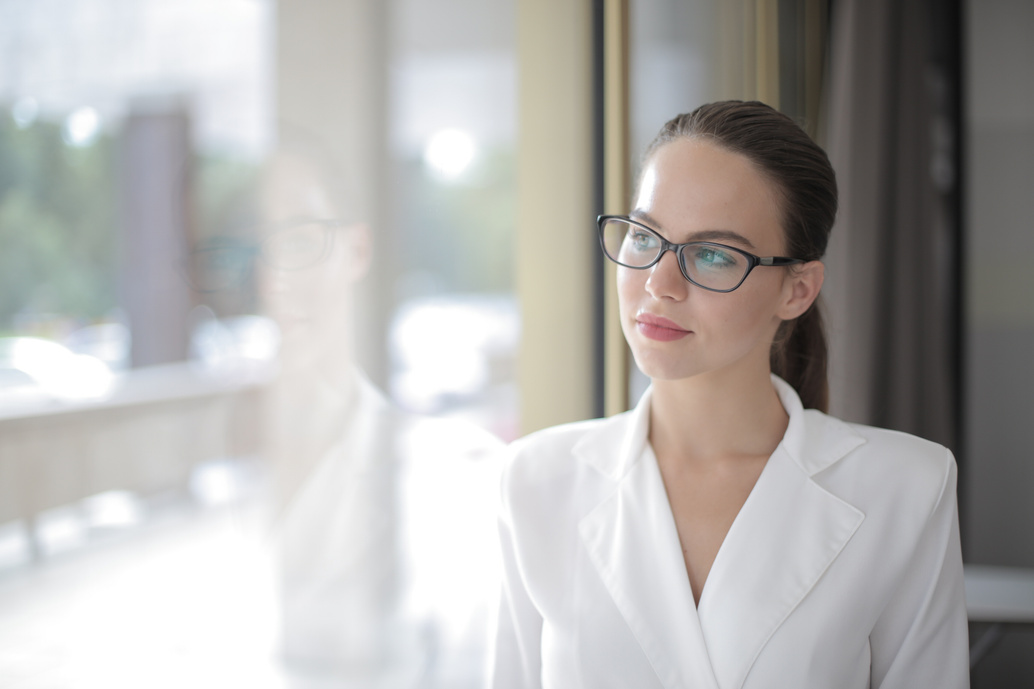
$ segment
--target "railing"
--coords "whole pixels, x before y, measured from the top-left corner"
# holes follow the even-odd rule
[[[260,394],[269,376],[268,371],[239,371],[232,375],[214,373],[186,363],[134,370],[121,376],[109,396],[102,400],[61,401],[40,397],[0,405],[0,524],[23,519],[31,528],[38,514],[106,491],[123,490],[146,496],[165,491],[186,489],[192,469],[202,462],[217,458],[255,455],[259,449]]]

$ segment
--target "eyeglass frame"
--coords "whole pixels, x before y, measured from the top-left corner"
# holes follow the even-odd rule
[[[644,270],[652,267],[659,262],[667,251],[672,251],[682,274],[687,281],[696,286],[709,291],[721,293],[729,293],[739,288],[756,266],[779,267],[806,263],[803,259],[776,256],[761,257],[734,246],[710,241],[694,241],[683,243],[672,243],[656,230],[626,215],[598,215],[597,220],[597,232],[601,249],[605,257],[620,266],[637,270]],[[747,258],[748,266],[740,280],[736,285],[728,289],[718,289],[700,284],[688,275],[682,253],[685,248],[694,245],[712,246],[735,252]],[[640,228],[658,237],[661,241],[661,247],[654,259],[645,266],[632,266],[618,260],[608,253],[604,237],[604,225],[611,220],[618,220]]]
[[[271,225],[267,234],[262,240],[240,240],[234,237],[221,236],[210,238],[197,244],[181,262],[181,270],[194,291],[207,294],[223,291],[245,283],[252,274],[255,261],[261,261],[268,267],[276,271],[289,272],[310,268],[325,260],[333,249],[335,234],[333,230],[346,227],[346,223],[340,219],[326,218],[313,218],[300,216],[286,219]],[[293,267],[283,267],[269,261],[264,246],[269,239],[279,234],[307,224],[321,225],[326,233],[326,239],[318,257],[310,263]],[[242,259],[239,274],[225,285],[211,288],[202,287],[196,282],[192,262],[197,255],[227,249],[233,249],[240,253]]]

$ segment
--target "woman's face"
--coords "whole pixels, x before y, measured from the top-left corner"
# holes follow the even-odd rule
[[[734,292],[721,293],[705,290],[685,280],[673,252],[666,252],[657,264],[642,271],[618,266],[617,280],[622,328],[639,368],[653,380],[675,380],[701,375],[719,375],[738,372],[768,372],[770,344],[781,319],[799,315],[788,307],[794,293],[792,277],[787,268],[756,267]],[[730,245],[760,256],[783,256],[785,243],[776,188],[758,172],[747,158],[699,140],[682,139],[664,145],[648,159],[631,215],[676,244],[702,239]]]
[[[337,218],[339,214],[314,166],[306,160],[285,155],[275,160],[265,174],[263,192],[265,226],[276,230],[260,237],[264,257],[258,266],[262,296],[266,313],[276,321],[281,331],[281,362],[290,367],[327,367],[332,363],[350,362],[353,323],[352,300],[354,285],[365,269],[359,249],[366,228],[322,225],[312,220]],[[313,255],[321,257],[316,262],[303,257]]]

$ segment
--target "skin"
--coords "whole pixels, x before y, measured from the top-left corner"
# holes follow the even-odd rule
[[[355,285],[367,272],[370,256],[369,231],[363,224],[334,227],[330,251],[316,265],[294,270],[281,270],[260,261],[257,266],[265,312],[276,321],[281,331],[281,364],[296,375],[313,375],[339,389],[348,385],[351,379]],[[341,217],[315,167],[303,158],[282,153],[268,166],[263,179],[263,216],[267,227],[280,227],[285,223],[304,218],[330,219]]]
[[[823,282],[823,266],[818,260],[790,268],[757,267],[733,293],[716,293],[697,287],[683,278],[673,253],[667,252],[659,263],[646,270],[618,268],[618,292],[622,328],[639,368],[653,380],[649,440],[655,453],[676,522],[694,598],[699,603],[708,574],[728,530],[786,430],[788,419],[770,379],[769,349],[780,322],[802,315],[816,298]],[[644,168],[632,215],[674,242],[710,240],[738,247],[760,256],[786,256],[780,199],[775,186],[745,157],[698,139],[681,139],[658,148]],[[644,313],[669,319],[688,335],[666,343],[649,338],[640,323]]]
[[[279,374],[266,403],[270,420],[265,435],[276,464],[276,485],[281,501],[286,504],[327,451],[341,436],[343,419],[347,419],[354,400],[354,296],[356,283],[364,277],[370,262],[370,233],[364,224],[334,227],[331,248],[315,265],[286,271],[259,260],[256,266],[265,314],[275,321],[280,329]],[[261,192],[263,227],[281,227],[304,218],[331,219],[342,216],[316,166],[303,157],[282,153],[270,161],[263,175]],[[263,250],[274,250],[267,244]]]

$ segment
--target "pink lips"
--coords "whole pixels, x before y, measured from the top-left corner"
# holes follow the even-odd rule
[[[689,335],[691,331],[685,330],[671,320],[647,313],[639,313],[636,318],[637,330],[649,339],[660,341],[674,341]]]

